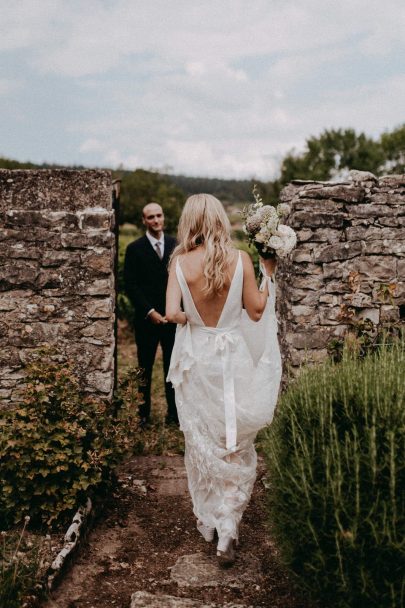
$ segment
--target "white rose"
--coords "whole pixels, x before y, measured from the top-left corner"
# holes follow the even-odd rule
[[[283,224],[279,224],[277,231],[277,235],[281,237],[296,238],[295,231],[289,226]]]
[[[268,244],[268,246],[276,250],[283,248],[283,241],[279,236],[273,235],[269,240],[267,244]]]

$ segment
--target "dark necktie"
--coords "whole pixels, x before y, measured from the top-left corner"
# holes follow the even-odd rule
[[[159,241],[155,244],[157,254],[160,260],[162,259],[162,256],[161,245]]]

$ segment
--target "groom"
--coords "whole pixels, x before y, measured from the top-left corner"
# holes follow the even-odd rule
[[[149,422],[151,406],[151,388],[152,370],[158,345],[160,342],[163,353],[163,363],[165,380],[168,372],[175,334],[175,325],[166,321],[165,314],[165,303],[168,274],[167,267],[170,256],[175,246],[176,242],[174,238],[163,233],[164,221],[163,210],[159,204],[152,202],[143,207],[142,218],[143,223],[146,228],[146,234],[128,245],[125,256],[124,277],[126,291],[135,309],[135,338],[137,349],[139,367],[144,369],[144,385],[139,388],[142,398],[140,409],[141,426],[145,426]],[[168,409],[166,419],[167,424],[179,424],[175,402],[174,390],[171,384],[165,381],[165,390]]]

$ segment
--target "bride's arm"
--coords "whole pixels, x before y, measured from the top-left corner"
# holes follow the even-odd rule
[[[185,313],[181,309],[181,302],[182,296],[180,286],[178,282],[176,274],[175,263],[172,263],[170,266],[167,290],[166,293],[166,318],[168,322],[180,324],[184,325],[187,320]]]
[[[243,304],[249,317],[254,321],[259,321],[261,318],[267,302],[268,296],[268,283],[266,280],[263,291],[260,291],[257,286],[253,265],[250,256],[245,252],[241,252],[242,256],[244,276],[243,287]]]

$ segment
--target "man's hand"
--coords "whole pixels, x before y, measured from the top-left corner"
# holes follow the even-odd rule
[[[166,324],[167,322],[166,318],[156,311],[152,311],[148,316],[148,319],[154,324],[158,324],[156,325],[162,324]]]

